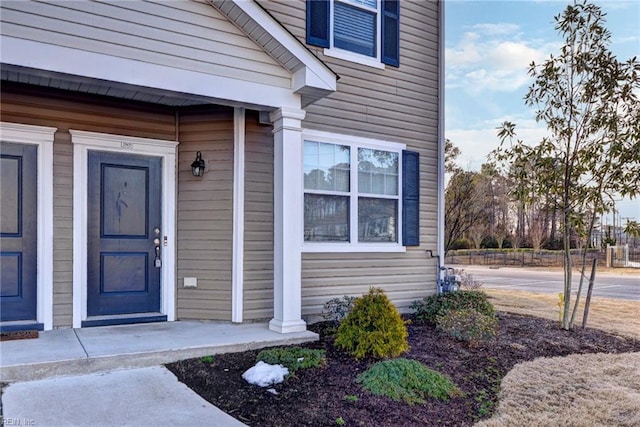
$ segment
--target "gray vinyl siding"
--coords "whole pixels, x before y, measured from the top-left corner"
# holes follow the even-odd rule
[[[247,111],[246,118],[245,165],[245,206],[244,273],[244,318],[248,320],[269,318],[273,317],[273,173],[273,142],[272,127],[258,124],[257,112]]]
[[[17,85],[3,83],[0,101],[3,121],[8,122],[54,127],[58,129],[55,135],[53,149],[53,291],[53,328],[67,328],[72,326],[73,304],[72,298],[73,274],[73,148],[68,130],[72,129],[160,139],[174,139],[175,133],[173,112],[161,109],[145,107],[141,108],[134,103],[128,103],[126,110],[121,102],[103,99],[99,101],[94,98],[78,94],[66,93],[39,88],[27,88]]]
[[[99,2],[91,1],[66,1],[44,2],[8,0],[1,3],[2,34],[9,36],[118,57],[242,80],[259,82],[285,88],[291,87],[291,78],[287,71],[246,36],[240,30],[205,1],[162,1],[154,2],[132,1]]]
[[[388,66],[383,70],[323,55],[323,48],[307,46],[339,76],[337,91],[309,106],[303,124],[304,128],[404,143],[409,150],[420,152],[421,184],[421,247],[408,249],[406,253],[345,253],[303,254],[302,275],[303,314],[309,316],[320,313],[324,302],[333,297],[345,295],[360,295],[373,286],[383,287],[398,306],[405,308],[415,299],[435,292],[436,262],[428,258],[424,249],[437,249],[437,202],[439,65],[438,60],[438,2],[423,0],[402,0],[400,4],[400,68]],[[288,1],[260,0],[261,4],[301,41],[305,43],[305,0]]]
[[[180,113],[178,169],[177,256],[177,319],[214,320],[231,320],[232,233],[233,225],[233,108],[206,107],[187,110]],[[208,169],[202,178],[193,177],[190,166],[196,156],[196,151],[200,151]],[[197,288],[183,288],[184,277],[196,277],[198,281]]]

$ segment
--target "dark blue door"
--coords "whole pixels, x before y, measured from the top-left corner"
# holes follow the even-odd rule
[[[160,312],[161,230],[161,162],[160,158],[91,151],[88,158],[88,272],[87,313],[88,317],[142,313],[156,313]]]
[[[0,143],[0,315],[0,321],[36,321],[37,288],[37,147],[32,145]]]

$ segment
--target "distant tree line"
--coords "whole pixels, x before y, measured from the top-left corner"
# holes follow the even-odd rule
[[[509,248],[560,249],[562,245],[559,229],[559,214],[556,203],[549,193],[534,198],[530,181],[522,181],[520,175],[521,165],[513,165],[507,174],[501,173],[492,162],[488,162],[482,165],[480,171],[468,171],[456,166],[455,159],[461,152],[451,141],[447,139],[445,153],[446,168],[450,176],[445,192],[445,250],[492,248]],[[528,192],[532,196],[527,199],[521,196]],[[578,245],[578,240],[574,239],[572,243],[573,248]]]

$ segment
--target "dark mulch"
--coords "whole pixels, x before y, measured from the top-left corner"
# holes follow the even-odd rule
[[[34,330],[28,330],[24,331],[14,331],[0,332],[0,341],[18,340],[23,339],[34,339],[39,337],[38,331]]]
[[[463,392],[464,396],[445,401],[430,399],[424,404],[411,406],[385,398],[374,396],[360,388],[355,381],[356,377],[375,361],[371,360],[356,361],[333,347],[333,338],[325,334],[326,324],[310,325],[311,329],[321,334],[321,341],[304,346],[326,349],[328,362],[326,367],[301,371],[281,384],[274,385],[277,395],[269,393],[266,389],[246,383],[241,377],[242,373],[255,364],[257,351],[216,355],[212,364],[195,359],[169,364],[168,368],[182,381],[204,398],[234,417],[251,426],[336,426],[340,417],[346,426],[468,426],[481,419],[490,417],[495,408],[501,380],[515,364],[540,357],[563,356],[576,353],[615,353],[640,351],[640,341],[622,338],[596,330],[576,330],[569,332],[560,328],[557,322],[527,316],[499,313],[499,335],[490,342],[471,347],[442,335],[431,326],[413,322],[408,325],[411,350],[402,357],[419,360],[429,367],[449,376]]]

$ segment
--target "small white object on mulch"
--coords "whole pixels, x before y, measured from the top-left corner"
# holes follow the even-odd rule
[[[242,377],[251,384],[257,385],[261,387],[266,387],[273,384],[277,384],[283,382],[285,376],[289,374],[288,368],[287,368],[282,365],[271,365],[259,360],[258,363],[243,373]]]

